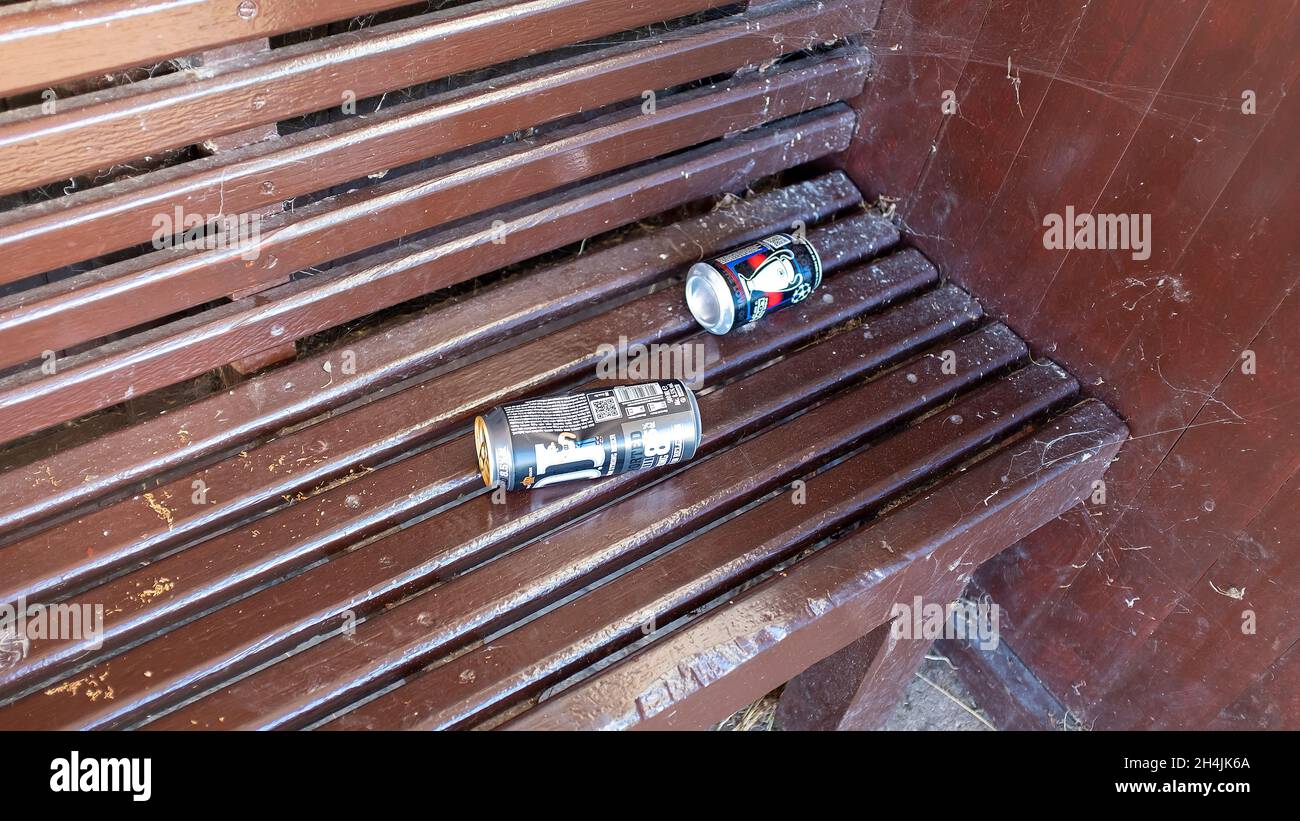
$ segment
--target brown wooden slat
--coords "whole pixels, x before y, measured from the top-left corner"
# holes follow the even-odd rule
[[[463,6],[275,50],[263,56],[234,60],[211,69],[197,69],[73,98],[48,115],[37,106],[0,115],[0,194],[10,193],[160,151],[341,104],[346,89],[358,99],[722,5],[723,0],[486,0],[471,6]]]
[[[644,624],[664,624],[854,520],[914,483],[969,455],[995,437],[1020,424],[1026,411],[1053,398],[1046,392],[1027,402],[1011,394],[1010,382],[998,382],[991,391],[980,392],[807,481],[805,503],[793,506],[788,495],[779,495],[541,617],[407,681],[403,685],[324,726],[328,729],[444,729],[480,719],[641,637]],[[907,381],[907,373],[918,373],[928,383],[941,381],[942,350],[952,350],[965,369],[987,375],[1023,357],[1028,351],[1009,329],[995,324],[904,365],[888,379]],[[851,331],[827,343],[857,351],[870,345]],[[955,431],[950,413],[960,413],[966,421]]]
[[[160,699],[172,700],[187,690],[225,680],[235,670],[292,646],[310,635],[328,631],[346,608],[364,614],[469,562],[555,525],[565,518],[609,501],[635,487],[635,477],[615,478],[608,482],[592,483],[557,494],[516,498],[508,509],[516,515],[503,518],[485,495],[466,502],[435,519],[384,537],[378,551],[355,551],[110,660],[106,665],[117,672],[113,703],[60,702],[58,723],[68,726],[99,726],[118,722]],[[861,373],[925,344],[958,311],[972,309],[970,300],[951,288],[945,298],[923,297],[906,316],[892,312],[872,322],[874,346],[867,356],[824,347],[796,354],[791,360],[819,362],[806,384],[791,384],[777,371],[703,397],[712,419],[706,450],[724,445],[744,429],[832,387],[840,374]],[[750,368],[767,357],[813,338],[887,297],[933,281],[935,273],[927,262],[924,268],[875,273],[870,269],[833,278],[825,287],[839,299],[801,306],[745,334],[718,339],[701,335],[698,339],[712,348],[706,379],[720,379]],[[480,481],[465,454],[473,451],[467,434],[409,461],[425,461],[404,493],[430,485],[471,489]],[[0,711],[0,726],[49,724],[51,703],[39,694]],[[367,503],[363,481],[345,489]],[[190,549],[215,553],[214,559],[230,567],[231,558],[203,547]],[[292,544],[276,543],[271,552],[294,549]],[[431,540],[448,548],[430,552]]]
[[[471,459],[472,447],[467,434],[362,477],[84,593],[81,598],[106,605],[103,645],[110,648],[162,624],[294,568],[436,506],[482,488]],[[679,306],[680,317],[664,321],[681,297],[675,289],[651,296],[580,325],[403,392],[384,401],[303,431],[307,444],[351,436],[354,452],[367,449],[367,437],[381,440],[389,450],[418,443],[454,423],[464,424],[472,412],[595,363],[594,349],[614,327],[644,341],[673,336],[693,322]],[[847,319],[933,281],[937,273],[917,255],[909,254],[900,263],[840,277],[826,289],[839,303],[773,326],[767,334],[752,334],[718,351],[708,369],[709,379],[727,376],[784,346],[800,343]],[[0,677],[0,687],[10,691],[75,661],[86,653],[85,645],[34,641],[27,657]],[[72,576],[77,563],[92,564],[66,549],[63,567],[35,569],[50,560],[38,550],[16,550],[11,566],[25,565],[29,587],[41,579],[61,580]],[[266,468],[290,471],[292,462],[273,451],[230,460],[234,482]],[[639,332],[627,319],[648,314],[661,330]],[[947,324],[955,312],[946,302],[940,316],[918,310],[920,317]],[[136,543],[121,543],[119,552],[135,560],[143,558]],[[157,586],[159,578],[168,590],[141,597],[139,591]],[[146,503],[139,500],[117,515],[143,512]],[[623,485],[602,483],[607,496]],[[23,590],[21,594],[33,600],[40,594]],[[79,539],[63,539],[70,549]],[[956,302],[971,305],[963,295]]]
[[[420,483],[408,488],[437,457],[431,452],[412,457],[397,470],[367,475],[386,460],[446,435],[506,396],[532,393],[591,372],[599,359],[598,346],[608,338],[609,322],[625,330],[631,344],[667,343],[689,331],[694,324],[676,288],[645,297],[529,343],[298,430],[240,454],[2,548],[0,554],[10,570],[0,588],[0,601],[49,598],[132,563],[145,561],[227,523],[257,514],[295,498],[303,500],[344,481],[346,493],[366,502],[351,509],[320,499],[310,506],[294,505],[207,543],[201,552],[230,556],[253,549],[251,543],[285,546],[281,559],[293,556],[291,534],[313,536],[312,546],[361,536],[475,490],[472,482]],[[207,489],[207,504],[195,505],[191,500],[195,481]],[[180,557],[157,568],[158,574],[180,576],[166,567],[191,561]],[[111,593],[103,586],[89,593],[100,600]],[[317,535],[313,522],[334,528],[330,533]],[[472,464],[456,475],[473,478]],[[132,587],[134,577],[110,587]],[[397,500],[381,512],[371,509]],[[43,654],[34,647],[33,662]]]
[[[195,0],[161,3],[156,0],[87,0],[57,4],[36,2],[20,3],[0,9],[0,96],[51,86],[64,81],[151,63],[239,41],[265,37],[405,5],[405,0],[260,0],[253,15],[239,13],[240,4],[222,0]]]
[[[224,524],[358,476],[390,458],[434,440],[505,397],[534,392],[581,377],[595,367],[612,326],[637,345],[670,340],[697,329],[676,288],[669,288],[484,360],[295,431],[199,471],[187,475],[0,549],[10,573],[0,585],[0,601],[49,598],[129,563],[146,560]],[[870,295],[869,306],[935,275],[932,268],[915,253],[878,265],[880,283],[899,283]],[[882,220],[860,218],[840,224],[849,230],[809,232],[831,251],[836,237],[878,229],[872,241],[853,243],[861,255],[873,253],[898,238],[892,226]],[[409,497],[389,516],[438,503],[441,492]],[[197,481],[208,491],[204,505],[190,501]],[[292,522],[299,516],[320,521],[323,515],[285,511],[279,517]],[[345,538],[351,531],[338,524],[333,539]],[[353,510],[348,518],[364,521],[368,512]],[[396,498],[415,492],[410,489],[390,494]],[[271,533],[272,527],[260,523],[255,529]],[[456,486],[455,493],[465,493],[472,486]],[[289,538],[266,536],[264,542]],[[306,532],[297,524],[291,530]]]
[[[865,51],[763,77],[745,78],[667,98],[652,117],[634,107],[530,141],[515,143],[465,157],[445,167],[433,168],[264,219],[254,261],[244,246],[211,251],[162,251],[0,299],[0,368],[39,357],[44,350],[61,350],[239,291],[258,289],[282,280],[286,272],[302,270],[438,225],[609,171],[839,100],[858,89],[868,62]]]
[[[959,373],[943,383],[917,387],[902,374],[896,382],[909,387],[900,394],[872,384],[853,388],[809,412],[705,460],[530,545],[436,587],[362,623],[345,642],[330,639],[168,715],[150,727],[183,728],[195,726],[270,727],[300,726],[380,687],[472,637],[480,636],[550,603],[608,571],[632,561],[763,494],[877,432],[932,406],[967,382]],[[791,381],[791,362],[778,369],[768,369],[734,384],[741,391],[759,395],[775,386],[801,396],[803,386]],[[716,410],[710,401],[707,414],[700,408],[706,429]],[[752,411],[744,418],[750,431],[759,423]],[[438,521],[438,534],[447,531],[447,521]],[[726,398],[730,407],[737,403],[734,395]]]
[[[256,212],[291,198],[614,102],[636,98],[646,89],[661,89],[766,60],[822,42],[829,32],[846,32],[859,27],[857,10],[846,4],[784,3],[768,14],[730,17],[675,31],[673,36],[612,46],[591,54],[549,63],[421,100],[384,108],[363,118],[353,118],[110,184],[0,214],[0,253],[5,259],[0,284],[149,241],[155,232],[154,215],[161,213],[232,214]]]
[[[347,344],[356,361],[356,373],[343,372],[337,351],[326,351],[188,406],[0,476],[0,531],[8,534],[45,517],[224,448],[244,444],[269,431],[375,391],[437,363],[530,328],[547,319],[562,317],[641,287],[684,268],[698,258],[785,228],[800,220],[812,225],[860,201],[856,188],[839,172],[803,183],[777,189],[625,241],[479,292],[472,299],[440,307]],[[867,234],[882,246],[895,239],[873,231]],[[317,385],[327,363],[334,378]]]
[[[281,338],[299,338],[380,309],[663,210],[685,201],[843,149],[854,126],[850,112],[834,105],[827,110],[804,115],[575,188],[559,191],[534,203],[515,207],[320,275],[292,283],[118,343],[111,343],[84,358],[73,357],[58,374],[43,377],[27,374],[0,384],[0,434],[11,439],[190,377],[275,344]],[[492,242],[503,230],[509,239],[503,243]]]
[[[509,729],[704,727],[824,658],[828,649],[843,647],[886,621],[909,572],[933,574],[935,568],[958,554],[976,564],[1079,501],[1103,471],[1128,432],[1118,418],[1100,403],[1088,400],[1026,439],[994,454],[864,528],[826,548],[637,653],[534,708],[508,724]],[[893,553],[880,548],[882,541],[894,547]]]

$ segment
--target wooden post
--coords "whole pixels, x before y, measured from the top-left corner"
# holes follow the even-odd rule
[[[892,619],[790,680],[783,692],[777,711],[777,724],[784,730],[880,730],[902,697],[903,693],[930,647],[932,641],[919,637],[899,638],[894,635]],[[923,602],[945,605],[957,600],[964,588],[965,574],[960,575],[947,573],[929,589],[915,592]]]

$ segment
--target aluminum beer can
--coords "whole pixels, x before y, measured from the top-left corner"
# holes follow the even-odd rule
[[[820,284],[822,277],[821,261],[815,248],[804,239],[783,233],[773,235],[711,260],[697,263],[689,269],[685,284],[686,302],[697,322],[708,332],[721,335],[740,325],[760,319],[770,312],[804,300]]]
[[[566,481],[595,478],[679,463],[693,458],[701,440],[701,425],[697,400],[681,380],[662,380],[593,390],[575,394],[522,401],[498,407],[475,419],[475,443],[481,476],[488,488],[502,483],[507,490],[537,488]]]

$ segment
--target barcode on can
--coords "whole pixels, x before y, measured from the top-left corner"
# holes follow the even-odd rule
[[[657,383],[650,383],[646,384],[615,387],[614,391],[619,403],[637,402],[661,396],[663,392],[661,386]]]

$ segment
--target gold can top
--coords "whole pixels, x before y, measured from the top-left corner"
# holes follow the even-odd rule
[[[481,415],[475,417],[474,426],[475,445],[480,472],[485,485],[490,488],[494,486],[493,477],[491,451],[485,418]]]

